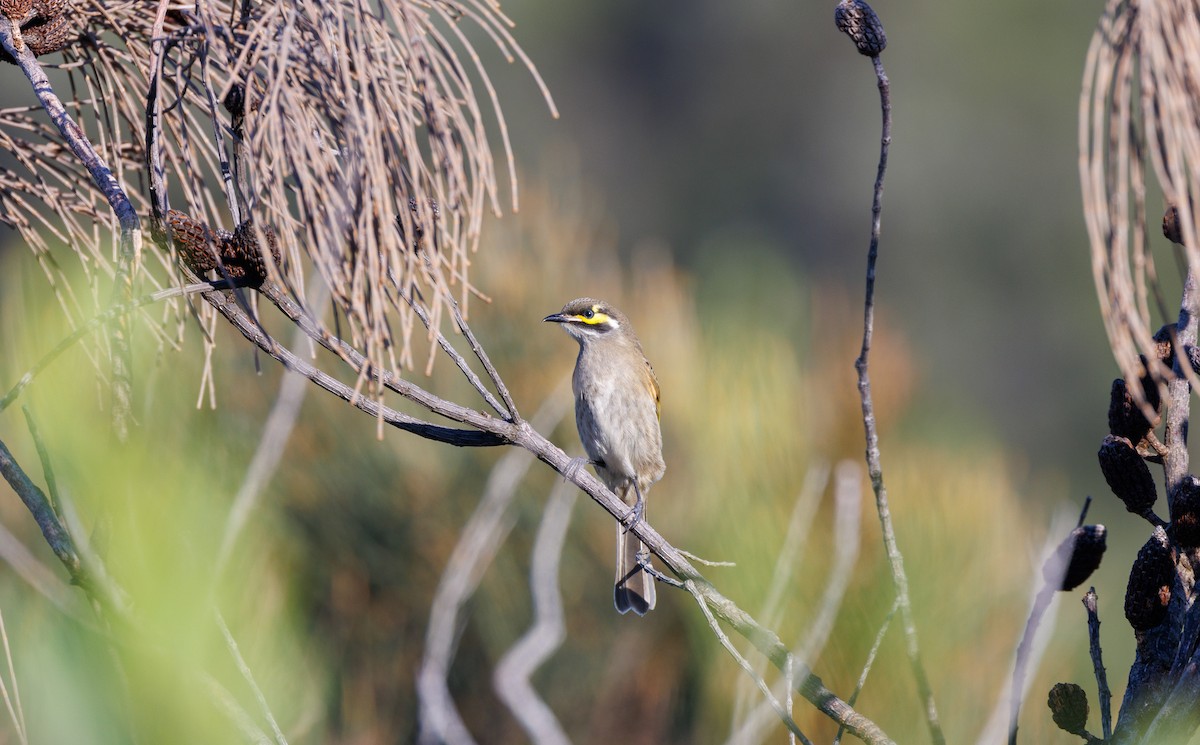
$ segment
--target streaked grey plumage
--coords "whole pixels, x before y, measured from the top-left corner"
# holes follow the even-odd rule
[[[581,440],[599,478],[629,506],[637,508],[640,493],[642,510],[648,488],[665,474],[659,418],[659,385],[627,317],[612,305],[589,297],[568,302],[560,312],[543,319],[558,323],[579,342],[580,349],[573,376],[576,422]],[[654,608],[656,598],[654,578],[641,570],[636,557],[643,548],[641,541],[627,533],[625,527],[617,523],[617,566],[614,599],[618,612],[642,615]]]

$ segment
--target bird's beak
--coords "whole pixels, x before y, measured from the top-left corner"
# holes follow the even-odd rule
[[[567,322],[570,318],[570,316],[560,312],[548,316],[543,319],[543,322],[549,322],[562,323]]]

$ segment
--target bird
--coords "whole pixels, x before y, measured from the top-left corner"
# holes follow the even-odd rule
[[[558,324],[580,344],[572,379],[577,429],[588,458],[601,481],[631,508],[629,526],[617,523],[617,552],[614,603],[621,615],[632,611],[641,617],[656,606],[655,579],[643,570],[644,545],[627,531],[644,516],[646,492],[665,472],[660,424],[660,386],[628,317],[609,302],[586,297],[569,301],[561,310],[542,319]]]

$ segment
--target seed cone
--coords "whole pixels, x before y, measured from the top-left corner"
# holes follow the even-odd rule
[[[198,276],[203,276],[217,266],[213,246],[216,236],[203,224],[176,210],[167,210],[167,221],[171,235],[183,263]]]
[[[1071,683],[1057,683],[1051,689],[1048,696],[1048,705],[1051,711],[1054,723],[1061,729],[1071,734],[1082,736],[1086,727],[1089,711],[1086,692],[1078,685]]]
[[[1106,481],[1115,495],[1122,501],[1129,512],[1141,515],[1153,508],[1157,498],[1157,494],[1152,476],[1146,463],[1134,448],[1130,440],[1122,436],[1108,435],[1104,440],[1098,453],[1099,465]]]
[[[1139,632],[1153,628],[1165,619],[1175,573],[1174,561],[1166,532],[1159,526],[1140,550],[1131,569],[1125,600],[1125,615],[1132,628]]]
[[[1174,206],[1169,206],[1164,214],[1162,221],[1162,229],[1165,237],[1172,242],[1176,244],[1183,245],[1182,227],[1179,218],[1178,209]]]
[[[1065,564],[1066,570],[1059,584],[1060,591],[1071,591],[1087,580],[1099,565],[1106,548],[1106,528],[1102,525],[1086,525],[1077,528],[1061,543],[1043,567],[1043,577],[1049,582],[1054,581],[1056,574]]]
[[[232,279],[243,280],[246,285],[254,287],[260,285],[267,278],[267,267],[252,222],[248,220],[239,225],[233,233],[222,230],[213,231],[203,224],[176,210],[168,210],[167,221],[182,261],[200,277],[219,267]],[[262,228],[258,232],[267,242],[267,247],[274,262],[278,264],[281,259],[274,232],[269,228]],[[218,265],[217,256],[221,259]]]
[[[52,53],[61,50],[78,38],[78,33],[73,33],[67,18],[67,12],[71,6],[69,0],[0,0],[0,14],[8,18],[19,27],[22,40],[36,56]],[[4,50],[0,50],[0,61],[15,64],[16,60]]]
[[[1173,491],[1170,503],[1170,514],[1171,520],[1170,535],[1180,546],[1191,549],[1200,546],[1200,480],[1194,475],[1186,475]]]
[[[863,0],[842,0],[835,9],[835,22],[838,29],[849,36],[861,54],[872,57],[877,56],[883,52],[887,44],[886,36],[882,24],[874,10]]]
[[[1162,404],[1158,389],[1147,373],[1136,385],[1143,394],[1146,402],[1156,414],[1152,421],[1147,418],[1134,393],[1124,379],[1120,378],[1115,379],[1112,384],[1108,414],[1108,425],[1111,434],[1125,438],[1136,444],[1142,440],[1159,422],[1161,418],[1157,414]]]

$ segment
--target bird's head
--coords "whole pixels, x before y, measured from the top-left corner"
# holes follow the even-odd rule
[[[580,298],[568,302],[560,312],[547,316],[543,321],[557,323],[582,344],[612,336],[619,336],[627,333],[627,320],[623,314],[609,303],[591,298]]]

